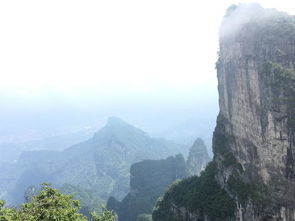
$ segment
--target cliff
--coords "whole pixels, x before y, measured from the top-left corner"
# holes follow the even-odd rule
[[[214,160],[199,178],[190,178],[171,188],[158,203],[153,215],[154,221],[176,220],[213,221],[222,220],[267,221],[278,220],[291,221],[295,220],[295,139],[294,135],[295,123],[295,17],[274,10],[264,9],[257,4],[233,6],[228,9],[220,31],[220,47],[219,58],[216,66],[217,70],[220,111],[213,137]],[[223,202],[227,203],[227,210],[223,209]],[[211,192],[207,191],[208,184],[212,186]]]
[[[182,155],[180,154],[173,157],[168,157],[167,159],[157,160],[146,160],[136,163],[131,166],[130,173],[130,191],[126,197],[119,203],[115,198],[111,197],[108,201],[107,208],[115,211],[118,215],[119,221],[133,221],[140,220],[148,218],[148,215],[143,214],[151,214],[154,205],[157,199],[164,193],[165,189],[177,179],[183,179],[186,175],[186,168],[185,161]]]

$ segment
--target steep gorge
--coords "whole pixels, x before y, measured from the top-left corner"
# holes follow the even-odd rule
[[[271,221],[295,221],[295,85],[295,17],[270,9],[265,9],[256,4],[243,5],[229,7],[220,31],[220,47],[219,58],[216,64],[218,81],[219,101],[220,111],[213,137],[213,145],[214,157],[213,161],[199,177],[193,177],[183,181],[171,187],[157,204],[153,214],[154,221],[216,221],[220,220]]]

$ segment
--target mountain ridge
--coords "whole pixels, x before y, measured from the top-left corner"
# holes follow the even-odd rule
[[[175,145],[170,147],[168,142],[162,142],[149,136],[143,131],[117,118],[110,118],[105,126],[100,130],[91,138],[72,146],[61,152],[49,151],[32,151],[23,153],[15,166],[10,168],[9,173],[0,175],[0,179],[4,182],[3,184],[2,191],[9,192],[11,196],[18,197],[14,204],[20,203],[26,187],[31,186],[39,186],[40,176],[44,178],[43,182],[49,182],[59,187],[68,184],[81,188],[94,191],[96,196],[100,196],[98,197],[105,201],[109,196],[115,196],[120,200],[128,193],[129,187],[129,168],[132,164],[145,159],[158,159],[167,157],[187,150],[189,148],[184,145]],[[12,184],[5,187],[5,182],[12,179]],[[30,174],[35,174],[36,179],[30,178]]]

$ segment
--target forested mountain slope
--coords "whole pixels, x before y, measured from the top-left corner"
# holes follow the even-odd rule
[[[141,130],[117,118],[113,117],[108,120],[107,124],[90,139],[86,141],[73,146],[62,152],[46,151],[38,151],[24,152],[21,156],[17,164],[13,167],[3,168],[0,178],[1,181],[0,188],[3,198],[10,199],[10,202],[17,204],[23,201],[24,192],[28,186],[38,186],[43,182],[49,182],[58,187],[67,187],[67,183],[70,190],[77,188],[83,191],[92,191],[97,198],[97,204],[100,200],[106,200],[110,196],[114,196],[121,199],[129,192],[129,169],[132,164],[145,159],[159,159],[167,157],[171,155],[187,151],[188,147],[181,145],[174,144],[170,142],[152,138]]]

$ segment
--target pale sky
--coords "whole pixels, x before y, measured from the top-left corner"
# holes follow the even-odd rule
[[[204,1],[190,0],[94,0],[49,0],[38,0],[32,1],[15,0],[13,1],[0,1],[0,120],[4,129],[8,126],[15,128],[31,126],[33,120],[39,123],[38,114],[49,121],[63,119],[75,110],[80,108],[93,111],[91,120],[104,116],[126,113],[126,117],[138,115],[137,119],[149,121],[147,113],[163,113],[154,118],[157,122],[164,116],[171,114],[166,120],[176,119],[175,115],[188,119],[192,116],[202,117],[207,112],[212,126],[216,118],[218,98],[215,66],[218,48],[218,30],[223,16],[229,5],[243,1],[225,0],[208,0]],[[286,0],[256,1],[264,6],[295,14],[294,1]],[[67,121],[71,122],[81,116],[91,115],[83,110]],[[54,115],[50,117],[54,110],[59,118]],[[98,110],[104,112],[100,116]]]
[[[0,91],[1,95],[16,94],[26,97],[42,93],[63,93],[75,96],[85,93],[90,93],[94,90],[101,93],[120,90],[128,92],[150,93],[157,92],[162,88],[215,87],[216,83],[216,76],[214,68],[218,46],[218,28],[227,6],[241,1],[222,0],[218,1],[167,0],[131,1],[114,0],[106,1],[39,1],[0,1]],[[294,14],[295,10],[293,1],[285,1],[270,0],[266,1],[256,1],[266,7],[273,7]]]

